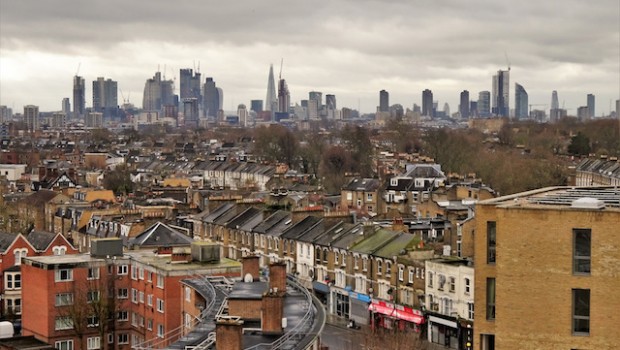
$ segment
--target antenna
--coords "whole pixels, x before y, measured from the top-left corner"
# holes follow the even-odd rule
[[[81,65],[81,62],[79,62],[76,72],[76,74],[74,75],[78,76],[79,74],[80,69]]]
[[[511,68],[511,64],[510,62],[506,51],[504,51],[507,64],[508,68],[508,70],[509,72]]]
[[[281,58],[281,65],[279,75],[279,80],[281,80],[281,76],[283,64],[283,58]]]
[[[199,73],[200,71],[200,61],[198,61],[198,65],[196,69],[196,73]]]
[[[166,63],[164,66],[163,79],[165,82],[166,78],[165,80],[166,72]]]

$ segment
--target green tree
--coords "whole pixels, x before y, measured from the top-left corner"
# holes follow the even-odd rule
[[[574,155],[587,155],[591,152],[590,139],[586,135],[581,132],[578,132],[577,135],[573,136],[570,143],[568,147],[568,153]]]
[[[352,164],[351,165],[351,171],[359,173],[363,177],[372,177],[373,173],[373,165],[374,149],[370,139],[370,135],[367,129],[359,126],[351,126],[347,125],[341,132],[341,136],[347,148],[350,152]]]
[[[103,184],[105,189],[111,190],[117,195],[121,194],[125,194],[133,192],[134,185],[131,180],[130,173],[130,169],[125,165],[118,165],[115,169],[107,172],[104,176]]]

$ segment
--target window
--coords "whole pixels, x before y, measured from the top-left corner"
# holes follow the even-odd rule
[[[89,280],[95,280],[100,278],[100,271],[98,267],[93,267],[95,268],[90,268],[88,269],[87,278]]]
[[[428,277],[428,287],[433,287],[433,276],[432,272],[429,272]]]
[[[132,295],[131,299],[133,303],[138,303],[138,290],[133,288],[131,289]]]
[[[377,274],[380,275],[382,274],[382,262],[379,260],[377,260]]]
[[[357,257],[353,257],[354,269],[357,270],[359,269],[359,260],[358,262],[359,258]]]
[[[153,296],[154,295],[150,294],[148,295],[147,296],[147,305],[149,306],[153,306]]]
[[[164,311],[164,300],[157,298],[157,311],[163,313]]]
[[[584,274],[589,275],[591,272],[591,229],[573,229],[573,274]]]
[[[56,294],[56,297],[55,306],[61,306],[72,305],[73,303],[73,294],[71,293],[58,293],[60,294]]]
[[[97,327],[99,324],[99,320],[97,316],[91,315],[87,317],[87,326],[90,327]]]
[[[367,271],[368,260],[367,258],[363,258],[362,261],[362,267],[363,271]]]
[[[87,301],[88,303],[95,302],[100,300],[100,292],[98,291],[88,291],[87,294]]]
[[[21,289],[21,273],[17,272],[15,273],[6,273],[5,276],[5,289],[12,290],[17,290]]]
[[[28,251],[26,248],[22,248],[20,249],[15,249],[14,252],[15,261],[14,264],[17,265],[21,265],[21,259],[27,256]]]
[[[144,303],[144,292],[140,291],[139,294],[139,301],[140,303]]]
[[[347,253],[343,252],[341,258],[341,266],[344,266],[342,267],[346,266],[346,254]]]
[[[373,193],[367,193],[367,202],[371,202],[373,199]]]
[[[191,288],[186,286],[184,290],[185,290],[185,300],[189,302],[191,301]]]
[[[153,328],[153,319],[148,319],[147,322],[147,328],[148,330],[152,330]]]
[[[128,315],[128,311],[124,310],[117,312],[117,320],[120,321],[128,321],[129,317]]]
[[[141,266],[138,271],[138,276],[140,280],[144,280],[144,270]]]
[[[449,292],[450,292],[454,293],[455,291],[455,277],[450,277],[450,281]]]
[[[129,337],[127,333],[122,333],[117,335],[119,336],[117,337],[118,341],[117,343],[120,344],[129,344]]]
[[[11,312],[16,315],[21,315],[21,298],[6,298],[5,301],[5,309],[7,312]]]
[[[57,350],[74,350],[73,344],[73,340],[64,340],[62,341],[56,341],[54,345]]]
[[[334,261],[335,265],[338,265],[339,263],[339,254],[338,252],[334,252]]]
[[[60,316],[55,318],[55,330],[68,330],[73,329],[73,321],[71,317],[69,316]]]
[[[474,303],[468,303],[468,319],[473,320],[474,318]]]
[[[469,278],[465,278],[464,281],[464,293],[467,295],[471,294],[470,293],[470,287],[471,289],[470,283],[471,283]]]
[[[164,338],[164,325],[160,324],[158,324],[157,332],[157,336],[161,338]]]
[[[495,314],[495,302],[496,304],[495,296],[496,298],[495,291],[495,278],[487,278],[486,293],[486,320],[495,320],[496,315]]]
[[[101,345],[100,337],[88,337],[87,340],[87,350],[95,350],[100,349]]]
[[[399,281],[403,281],[404,279],[404,266],[398,266],[398,277]]]
[[[133,280],[137,280],[137,266],[133,265],[131,267],[131,277]]]
[[[66,249],[68,249],[64,246],[54,246],[52,249],[53,255],[63,255],[66,253]]]
[[[146,276],[147,274],[147,280],[148,282],[152,282],[152,272],[148,271],[147,270]]]
[[[157,284],[156,284],[158,288],[164,288],[164,276],[160,274],[157,274]]]
[[[496,221],[488,221],[487,224],[487,264],[495,264],[496,260]]]
[[[392,274],[391,273],[391,264],[388,260],[385,265],[386,265],[386,275]]]
[[[573,322],[572,331],[574,335],[589,335],[590,327],[590,289],[573,289],[572,292],[573,307],[572,314]]]
[[[117,274],[120,275],[127,275],[128,273],[128,266],[126,265],[121,265],[117,266]]]
[[[127,299],[128,297],[128,289],[126,288],[119,288],[117,292],[117,298],[120,299]]]
[[[57,282],[68,281],[72,281],[73,274],[72,273],[72,269],[59,269],[55,271],[55,281]]]
[[[408,281],[409,283],[413,283],[414,281],[414,270],[410,268],[408,271]]]

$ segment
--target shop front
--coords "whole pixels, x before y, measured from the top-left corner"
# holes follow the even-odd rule
[[[350,308],[350,319],[354,320],[358,324],[368,325],[370,321],[370,315],[368,307],[371,302],[371,298],[367,295],[359,293],[353,292],[349,292]]]
[[[459,342],[459,333],[457,324],[455,318],[446,316],[440,317],[432,315],[429,318],[429,326],[428,341],[432,343],[441,345],[453,349],[460,349]]]
[[[322,283],[318,281],[313,281],[312,284],[313,290],[316,297],[325,305],[327,305],[329,297],[330,291],[329,286],[326,284]]]
[[[331,290],[332,301],[331,306],[331,313],[336,314],[336,315],[349,320],[350,314],[350,304],[349,291],[339,288],[332,287]]]
[[[421,311],[405,306],[377,300],[373,300],[367,309],[372,313],[371,320],[371,327],[375,329],[379,328],[404,330],[411,330],[416,332],[420,332],[425,321],[425,319]]]

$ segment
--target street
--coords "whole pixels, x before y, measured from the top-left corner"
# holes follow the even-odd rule
[[[335,326],[331,324],[326,324],[321,336],[321,338],[323,345],[328,346],[330,350],[357,350],[362,348],[365,333],[363,329],[359,330],[348,329],[340,326]]]

